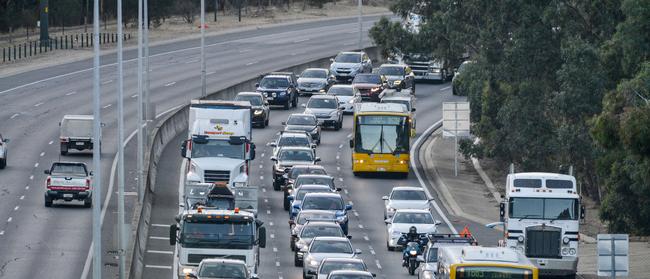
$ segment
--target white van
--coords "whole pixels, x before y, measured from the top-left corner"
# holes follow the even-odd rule
[[[60,126],[60,151],[61,155],[67,155],[69,150],[74,149],[81,151],[84,150],[92,150],[94,145],[93,132],[93,123],[94,117],[91,115],[65,115],[59,124]]]

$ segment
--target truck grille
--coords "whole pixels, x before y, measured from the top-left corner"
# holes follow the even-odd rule
[[[245,262],[246,262],[246,256],[242,255],[214,255],[194,254],[189,254],[188,257],[188,263],[191,264],[197,264],[197,265],[204,259],[218,258],[229,259],[241,260]]]
[[[230,172],[228,171],[210,170],[206,170],[204,173],[204,179],[205,183],[224,182],[228,182],[230,179]]]
[[[560,250],[561,236],[561,229],[552,227],[546,227],[539,226],[526,229],[526,256],[532,258],[561,258]]]

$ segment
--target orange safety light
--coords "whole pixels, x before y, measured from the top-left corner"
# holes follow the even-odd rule
[[[197,210],[198,213],[202,213],[202,209],[204,209],[202,207],[198,207]]]
[[[240,211],[240,209],[239,208],[235,208],[234,211],[234,213],[239,213]]]

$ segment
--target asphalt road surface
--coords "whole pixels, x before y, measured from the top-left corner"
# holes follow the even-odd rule
[[[115,54],[102,56],[101,78],[102,96],[103,148],[101,166],[92,166],[91,152],[72,152],[67,156],[59,156],[58,137],[58,123],[65,114],[92,114],[92,61],[88,60],[49,67],[12,76],[0,77],[0,133],[11,139],[7,169],[0,170],[0,277],[15,278],[82,278],[89,272],[91,236],[91,210],[82,208],[79,203],[57,204],[50,209],[43,206],[44,178],[43,169],[47,169],[54,160],[82,161],[94,169],[102,167],[103,179],[101,193],[102,205],[103,233],[102,241],[104,277],[115,277],[117,260],[113,257],[116,246],[116,188],[110,183],[116,148],[116,82]],[[356,19],[352,18],[278,26],[216,36],[207,38],[207,85],[210,93],[235,78],[256,76],[261,73],[336,54],[338,51],[355,49],[358,37]],[[151,47],[150,98],[159,114],[184,104],[200,95],[199,43],[197,39]],[[137,70],[135,50],[125,52],[124,74],[126,130],[127,137],[135,130],[137,118],[136,113]],[[131,220],[133,202],[137,199],[135,166],[136,156],[134,140],[129,142],[125,153],[126,167],[126,220]],[[377,16],[364,17],[364,32],[377,20]],[[277,113],[272,119],[276,129],[282,116]],[[270,172],[270,163],[263,171]],[[331,159],[325,164],[336,164]],[[365,45],[371,44],[366,37]]]
[[[387,252],[382,196],[387,195],[394,186],[421,186],[420,181],[412,171],[407,179],[375,178],[365,178],[355,177],[351,171],[351,151],[347,143],[352,130],[352,117],[346,114],[343,128],[339,131],[323,130],[322,142],[317,149],[317,155],[323,159],[321,163],[336,180],[337,186],[343,188],[342,197],[355,205],[350,216],[350,231],[353,246],[362,250],[361,257],[378,278],[409,278],[407,271],[401,267],[401,252]],[[289,237],[288,214],[282,207],[282,192],[273,192],[271,179],[272,163],[269,159],[272,149],[265,144],[275,139],[282,128],[281,122],[286,120],[288,114],[303,111],[299,107],[287,111],[276,109],[272,110],[270,124],[266,129],[253,129],[253,139],[257,146],[257,157],[251,164],[250,184],[260,186],[259,216],[267,228],[267,248],[261,249],[260,278],[302,278],[302,268],[293,267],[293,254],[289,247]],[[179,154],[178,143],[168,145],[159,162],[158,193],[154,202],[151,224],[150,237],[145,258],[144,278],[172,278],[173,248],[168,241],[168,229],[178,211],[179,184],[182,180],[182,159]],[[418,139],[429,127],[442,118],[442,102],[464,100],[464,97],[452,96],[448,83],[443,84],[418,84],[416,89],[417,103],[417,137],[412,143],[419,143]],[[450,229],[442,216],[434,210],[434,217],[444,223],[438,227],[441,233],[449,233]],[[181,133],[176,141],[180,143],[185,133]],[[463,229],[460,224],[453,224],[457,230]],[[300,103],[305,103],[308,97],[301,97]],[[424,181],[429,191],[433,186]]]

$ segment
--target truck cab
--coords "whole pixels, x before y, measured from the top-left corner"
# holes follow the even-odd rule
[[[190,106],[189,117],[189,130],[188,139],[184,141],[181,147],[181,155],[188,160],[186,183],[220,183],[225,182],[230,188],[246,186],[248,179],[248,162],[255,158],[255,146],[252,142],[251,113],[249,102],[193,100]]]
[[[540,275],[547,276],[571,276],[576,274],[578,261],[579,221],[584,218],[584,206],[581,206],[575,178],[570,175],[551,173],[512,173],[507,176],[505,200],[500,204],[500,214],[504,229],[504,235],[502,245],[520,252],[530,259],[533,264],[539,268]]]
[[[253,213],[238,209],[230,210],[225,210],[205,209],[201,207],[194,210],[187,210],[176,217],[177,223],[170,225],[170,245],[175,246],[178,264],[172,268],[179,279],[195,271],[202,260],[210,258],[226,258],[244,261],[250,273],[257,273],[259,265],[260,249],[266,247],[266,229],[261,221],[257,219]]]

